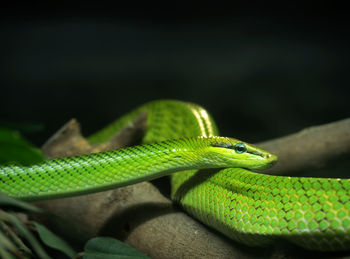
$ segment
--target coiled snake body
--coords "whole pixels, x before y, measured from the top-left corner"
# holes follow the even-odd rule
[[[172,199],[178,203],[191,215],[207,225],[216,229],[232,239],[250,246],[266,246],[277,238],[282,237],[308,249],[323,250],[350,250],[350,179],[309,178],[274,176],[255,173],[243,168],[254,169],[266,168],[277,160],[275,156],[252,145],[230,138],[217,137],[218,131],[213,120],[206,110],[194,104],[175,101],[162,100],[148,103],[140,107],[88,138],[91,143],[101,143],[106,142],[143,112],[147,112],[147,130],[143,139],[143,145],[117,150],[77,157],[48,160],[40,164],[27,167],[13,165],[0,168],[0,191],[14,197],[29,201],[52,198],[57,198],[105,190],[155,178],[171,173]],[[217,168],[209,172],[197,169]]]

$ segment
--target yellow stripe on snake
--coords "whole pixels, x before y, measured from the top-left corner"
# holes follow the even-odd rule
[[[231,138],[218,137],[218,130],[212,118],[205,109],[195,104],[166,100],[160,100],[143,105],[90,137],[89,141],[93,144],[107,142],[119,131],[130,123],[141,113],[147,112],[147,129],[141,145],[127,148],[82,156],[49,160],[42,163],[26,167],[15,165],[0,168],[0,191],[17,198],[29,201],[65,197],[111,189],[171,174],[172,199],[181,205],[185,211],[205,224],[219,231],[234,240],[250,246],[266,246],[278,238],[284,238],[308,249],[323,250],[350,250],[350,179],[309,178],[274,176],[255,173],[249,170],[268,168],[277,160],[275,156],[253,145]],[[199,169],[214,168],[211,172]]]

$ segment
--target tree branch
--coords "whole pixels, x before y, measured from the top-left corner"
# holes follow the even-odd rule
[[[342,159],[349,156],[350,152],[350,118],[319,126],[315,126],[307,128],[297,133],[257,144],[261,147],[277,155],[278,157],[278,163],[272,168],[268,170],[269,173],[283,175],[294,175],[300,171],[315,170],[329,166]],[[336,175],[331,176],[336,177]]]

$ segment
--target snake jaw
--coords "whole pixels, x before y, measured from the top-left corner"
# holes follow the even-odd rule
[[[258,161],[259,160],[263,161],[264,164],[261,164],[256,168],[251,167],[247,169],[266,169],[270,168],[276,164],[278,160],[278,157],[275,155],[259,148],[253,145],[249,145],[249,149],[246,151],[254,156],[254,158],[253,159]]]
[[[217,157],[223,161],[225,167],[239,167],[249,169],[265,169],[269,168],[274,165],[277,161],[277,156],[274,155],[266,151],[261,149],[254,145],[243,142],[239,140],[230,138],[216,137],[215,142],[210,145],[209,150],[216,153]],[[239,148],[237,151],[237,146]]]
[[[265,161],[265,165],[263,166],[258,167],[260,168],[250,168],[253,169],[266,169],[270,168],[276,164],[278,160],[277,156],[270,153],[268,153],[264,155],[263,158]]]

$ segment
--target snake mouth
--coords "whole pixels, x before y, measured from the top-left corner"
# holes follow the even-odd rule
[[[265,151],[264,152],[259,150],[249,150],[246,152],[256,157],[251,159],[254,160],[260,161],[256,166],[254,169],[262,170],[270,168],[276,164],[278,159],[276,155],[269,153]]]
[[[247,153],[257,156],[261,159],[265,160],[266,161],[270,164],[271,162],[271,164],[275,164],[277,161],[277,156],[273,154],[266,152],[267,151],[263,152],[258,150],[247,150]]]
[[[277,156],[270,153],[268,153],[263,156],[263,157],[266,162],[265,166],[259,169],[266,169],[270,168],[276,164],[278,160]]]

